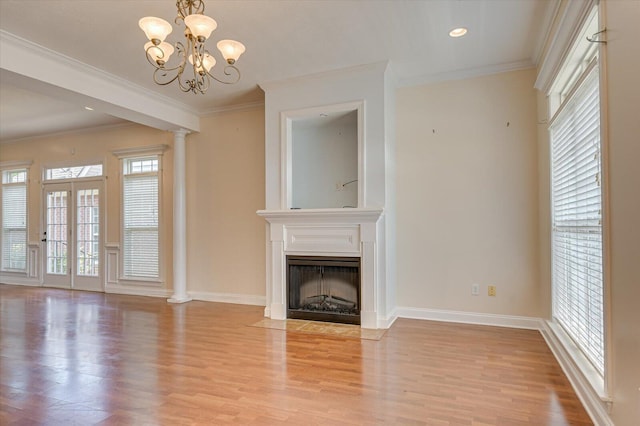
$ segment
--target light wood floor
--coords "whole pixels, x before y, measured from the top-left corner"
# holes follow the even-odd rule
[[[91,424],[143,425],[276,424],[314,425],[321,424],[534,425],[592,424],[539,332],[533,331],[399,319],[380,341],[289,332],[248,326],[261,320],[262,307],[199,302],[171,306],[164,299],[0,285],[0,424],[86,425]]]

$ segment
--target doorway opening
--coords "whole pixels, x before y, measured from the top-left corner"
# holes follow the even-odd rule
[[[76,175],[63,175],[61,180],[57,171],[84,168],[85,174],[98,173],[92,166],[45,170],[45,178],[56,179],[58,182],[46,181],[43,187],[43,238],[44,286],[95,291],[103,291],[101,258],[103,242],[103,181]],[[102,166],[99,164],[99,174],[102,175]]]

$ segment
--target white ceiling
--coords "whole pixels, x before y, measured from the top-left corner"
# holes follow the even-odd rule
[[[204,95],[182,93],[175,84],[164,87],[153,84],[151,65],[146,61],[143,46],[147,39],[137,25],[142,16],[158,16],[172,23],[175,29],[167,41],[174,42],[182,38],[182,29],[173,24],[176,13],[174,0],[0,0],[0,30],[22,38],[170,99],[177,104],[205,113],[226,107],[261,102],[265,99],[259,83],[382,61],[390,61],[401,85],[409,85],[531,66],[536,63],[557,0],[247,0],[223,1],[205,0],[205,13],[218,21],[218,29],[213,33],[212,54],[216,40],[224,38],[238,39],[248,48],[237,64],[242,73],[241,81],[234,85],[215,85]],[[58,98],[39,90],[36,83],[0,69],[0,142],[49,133],[122,122],[114,117],[84,110],[86,99]],[[449,29],[462,25],[470,29],[467,36],[457,39],[448,37]]]

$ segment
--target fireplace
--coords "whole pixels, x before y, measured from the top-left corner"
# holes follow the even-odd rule
[[[265,316],[278,320],[311,314],[317,319],[358,323],[364,329],[387,329],[395,319],[396,288],[395,247],[396,202],[395,197],[395,78],[386,61],[347,69],[259,84],[265,93],[265,209],[256,212],[267,221]],[[347,257],[333,261],[359,261],[359,274],[347,296],[320,288],[309,294],[288,287],[289,271],[288,256],[323,257]],[[337,306],[356,302],[353,313],[341,313]],[[347,121],[331,124],[336,113]],[[317,270],[313,281],[317,288],[319,280]],[[306,187],[314,179],[313,187]],[[306,304],[301,298],[310,298]],[[352,282],[351,278],[340,281]]]
[[[304,319],[352,324],[360,324],[360,258],[352,257],[295,256],[287,256],[287,318]]]

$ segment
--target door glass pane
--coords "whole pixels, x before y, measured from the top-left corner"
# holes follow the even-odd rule
[[[47,273],[52,274],[67,275],[67,255],[68,251],[67,236],[67,206],[68,204],[67,191],[55,191],[47,193]]]
[[[76,248],[77,258],[77,276],[90,276],[97,277],[99,273],[99,192],[98,189],[77,190],[77,202],[76,206],[77,212],[76,220],[77,224],[77,244]]]

